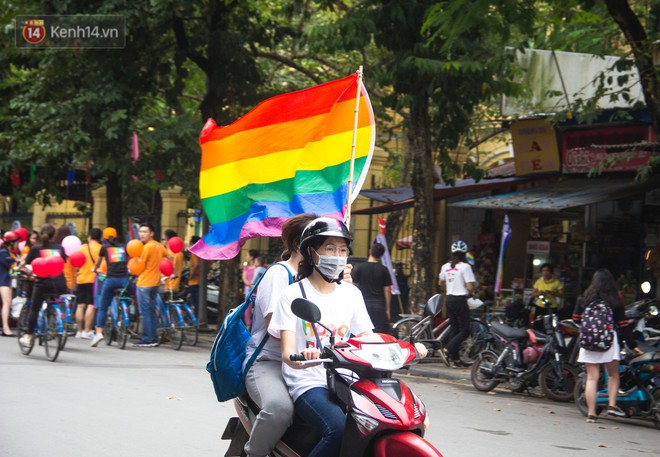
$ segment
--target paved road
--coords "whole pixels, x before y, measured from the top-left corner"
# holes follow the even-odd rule
[[[219,440],[226,421],[234,413],[231,403],[216,403],[210,381],[204,367],[208,357],[209,343],[200,348],[184,348],[177,353],[166,347],[121,350],[103,345],[93,350],[85,340],[71,340],[56,363],[45,361],[43,349],[38,346],[30,357],[20,356],[15,339],[0,338],[0,456],[98,457],[137,456],[143,457],[222,456],[229,443]],[[554,457],[559,455],[582,456],[633,456],[658,455],[660,433],[648,424],[606,420],[601,424],[586,424],[574,405],[553,403],[543,399],[511,394],[501,390],[492,395],[476,392],[457,370],[455,380],[422,378],[404,375],[405,379],[425,402],[431,415],[431,426],[426,437],[446,456],[515,456]]]

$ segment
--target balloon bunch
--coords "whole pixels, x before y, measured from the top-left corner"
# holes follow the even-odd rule
[[[143,244],[140,240],[134,239],[127,243],[126,250],[130,258],[127,265],[128,269],[131,274],[136,276],[140,274],[145,270],[146,264],[141,260],[140,256],[143,250]]]
[[[38,277],[54,277],[59,275],[63,272],[65,264],[64,258],[58,255],[54,255],[49,257],[40,257],[33,260],[31,264],[33,273]],[[67,255],[72,266],[76,268],[82,267],[86,263],[86,258],[80,250],[82,243],[76,236],[71,235],[66,237],[62,241],[62,246],[66,255]]]
[[[180,237],[176,236],[169,239],[167,243],[167,247],[172,253],[176,254],[182,251],[184,246],[183,240]],[[172,262],[168,259],[162,259],[159,264],[159,269],[162,275],[167,276],[171,276],[174,272],[174,266]]]

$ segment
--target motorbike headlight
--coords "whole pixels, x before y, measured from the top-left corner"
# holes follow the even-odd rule
[[[354,354],[371,364],[372,368],[386,370],[390,371],[402,368],[408,356],[408,351],[403,349],[398,343],[378,343],[372,344],[364,343],[359,350],[354,351]]]
[[[658,312],[658,308],[656,306],[652,305],[653,306],[650,306],[647,312],[650,316],[657,316],[659,311]]]

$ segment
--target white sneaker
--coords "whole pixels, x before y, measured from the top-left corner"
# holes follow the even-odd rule
[[[27,348],[31,347],[33,343],[33,338],[29,338],[27,335],[23,335],[20,339],[19,341],[21,344],[23,346]]]
[[[102,334],[95,334],[90,345],[92,347],[96,347],[100,342],[104,340],[104,335]]]
[[[82,332],[78,331],[77,333],[76,331],[75,338],[82,338]]]
[[[81,334],[81,338],[86,339],[93,339],[94,335],[95,337],[95,333],[94,331],[91,331],[87,332],[82,332]]]

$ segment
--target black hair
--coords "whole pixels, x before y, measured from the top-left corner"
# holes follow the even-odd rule
[[[259,257],[260,253],[258,250],[254,249],[250,249],[248,252],[249,256],[253,258],[253,259]]]
[[[102,231],[98,228],[91,228],[89,232],[89,237],[96,241],[101,242],[102,235]]]
[[[302,233],[307,225],[317,217],[316,215],[309,213],[302,213],[304,214],[297,215],[289,219],[283,224],[281,237],[283,244],[283,251],[281,256],[282,260],[287,260],[291,257],[293,253],[299,250],[300,240]]]
[[[175,231],[172,229],[166,229],[164,232],[164,237],[168,240],[174,237],[178,236],[176,231]]]
[[[54,226],[50,223],[46,223],[41,226],[39,234],[41,243],[42,246],[47,247],[49,242],[53,240],[55,236],[56,230]]]
[[[552,273],[554,272],[554,268],[552,264],[550,263],[545,263],[540,266],[540,270],[538,271],[542,271],[544,268],[548,268],[551,274]]]
[[[307,244],[307,248],[301,253],[303,257],[299,264],[298,268],[298,272],[297,279],[301,280],[307,277],[311,276],[314,270],[314,264],[311,252],[311,248],[316,251],[320,248],[328,237],[324,236],[316,236],[310,240]]]
[[[384,255],[385,251],[385,246],[379,242],[375,242],[372,247],[371,250],[371,254],[374,258],[379,259]]]
[[[586,305],[596,300],[602,300],[611,308],[623,307],[624,305],[619,295],[616,281],[611,272],[607,269],[599,269],[593,275],[591,283],[584,292],[582,298],[582,303]]]
[[[456,251],[451,254],[450,264],[453,269],[456,265],[456,264],[460,262],[464,262],[466,257],[466,253],[460,251]]]
[[[153,225],[151,223],[147,222],[144,222],[140,224],[140,227],[145,227],[149,229],[152,233],[155,233],[155,229]]]
[[[194,235],[193,235],[190,240],[190,244],[191,246],[197,243],[201,238],[200,236]]]

